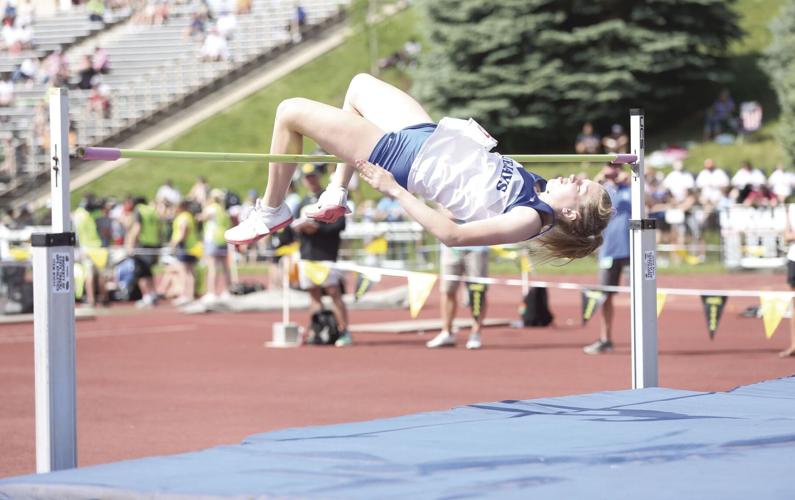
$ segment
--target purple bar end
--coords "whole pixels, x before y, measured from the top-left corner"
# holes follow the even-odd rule
[[[114,161],[119,159],[121,156],[120,150],[117,148],[87,147],[78,149],[78,157],[84,160]]]
[[[626,164],[635,163],[637,160],[637,156],[630,154],[618,154],[616,159],[610,163],[617,164]]]

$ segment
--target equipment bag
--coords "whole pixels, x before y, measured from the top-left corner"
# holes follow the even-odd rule
[[[336,318],[332,312],[328,310],[321,310],[314,313],[311,318],[309,332],[309,336],[307,340],[307,344],[328,345],[333,345],[340,336],[340,332]]]
[[[549,309],[548,302],[548,294],[547,289],[543,287],[540,288],[532,287],[524,298],[521,316],[522,321],[524,326],[547,326],[553,321],[554,317]]]

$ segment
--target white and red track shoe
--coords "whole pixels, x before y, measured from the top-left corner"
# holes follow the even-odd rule
[[[236,226],[225,231],[224,236],[227,242],[231,244],[248,244],[254,242],[287,226],[292,222],[293,218],[292,214],[288,206],[284,202],[277,208],[268,207],[263,203],[261,199],[257,199],[256,203],[246,218]]]
[[[338,185],[329,185],[325,191],[320,196],[317,203],[307,211],[307,217],[317,221],[328,223],[333,223],[341,217],[352,212],[347,208],[347,190]]]

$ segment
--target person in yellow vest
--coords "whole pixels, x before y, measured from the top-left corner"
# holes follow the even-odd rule
[[[107,262],[107,250],[102,248],[102,243],[97,228],[96,222],[90,211],[95,208],[94,197],[88,193],[81,201],[77,209],[73,212],[72,217],[78,245],[77,255],[84,269],[85,277],[85,291],[86,303],[91,307],[96,306],[98,296],[104,296],[105,290],[104,269]],[[103,251],[105,256],[103,260]]]
[[[219,189],[212,189],[207,203],[202,211],[204,254],[207,263],[206,294],[202,297],[203,301],[212,302],[220,298],[225,299],[229,297],[229,290],[231,283],[227,246],[224,236],[224,232],[231,227],[231,219],[224,205],[225,193]]]
[[[190,205],[189,201],[184,200],[179,203],[177,214],[172,223],[172,234],[169,246],[174,252],[178,267],[179,281],[182,285],[180,295],[173,302],[174,306],[184,305],[194,300],[195,286],[195,265],[198,259],[194,253],[198,242],[195,220],[189,209]]]
[[[141,291],[142,298],[136,302],[136,307],[147,308],[156,305],[157,297],[152,269],[158,260],[159,250],[161,246],[161,234],[160,219],[155,207],[147,202],[146,197],[138,197],[133,200],[134,205],[132,217],[132,223],[125,237],[125,247],[128,253],[135,261],[135,279]]]

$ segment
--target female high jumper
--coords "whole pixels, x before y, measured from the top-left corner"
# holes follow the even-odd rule
[[[597,183],[568,176],[545,181],[510,158],[491,151],[498,143],[473,120],[444,118],[436,125],[419,103],[406,93],[367,74],[358,74],[350,83],[342,109],[303,98],[286,99],[277,109],[271,146],[272,154],[301,154],[305,135],[326,151],[346,162],[337,168],[309,217],[322,222],[331,222],[346,214],[347,187],[355,169],[373,188],[398,200],[405,212],[447,246],[491,245],[521,242],[537,237],[549,257],[578,258],[591,254],[602,242],[601,233],[611,217],[611,201],[605,189]],[[287,163],[271,163],[265,193],[245,220],[225,233],[226,241],[235,244],[251,243],[290,224],[293,216],[284,201],[296,165]],[[418,199],[415,195],[437,203],[450,211],[460,224]]]

